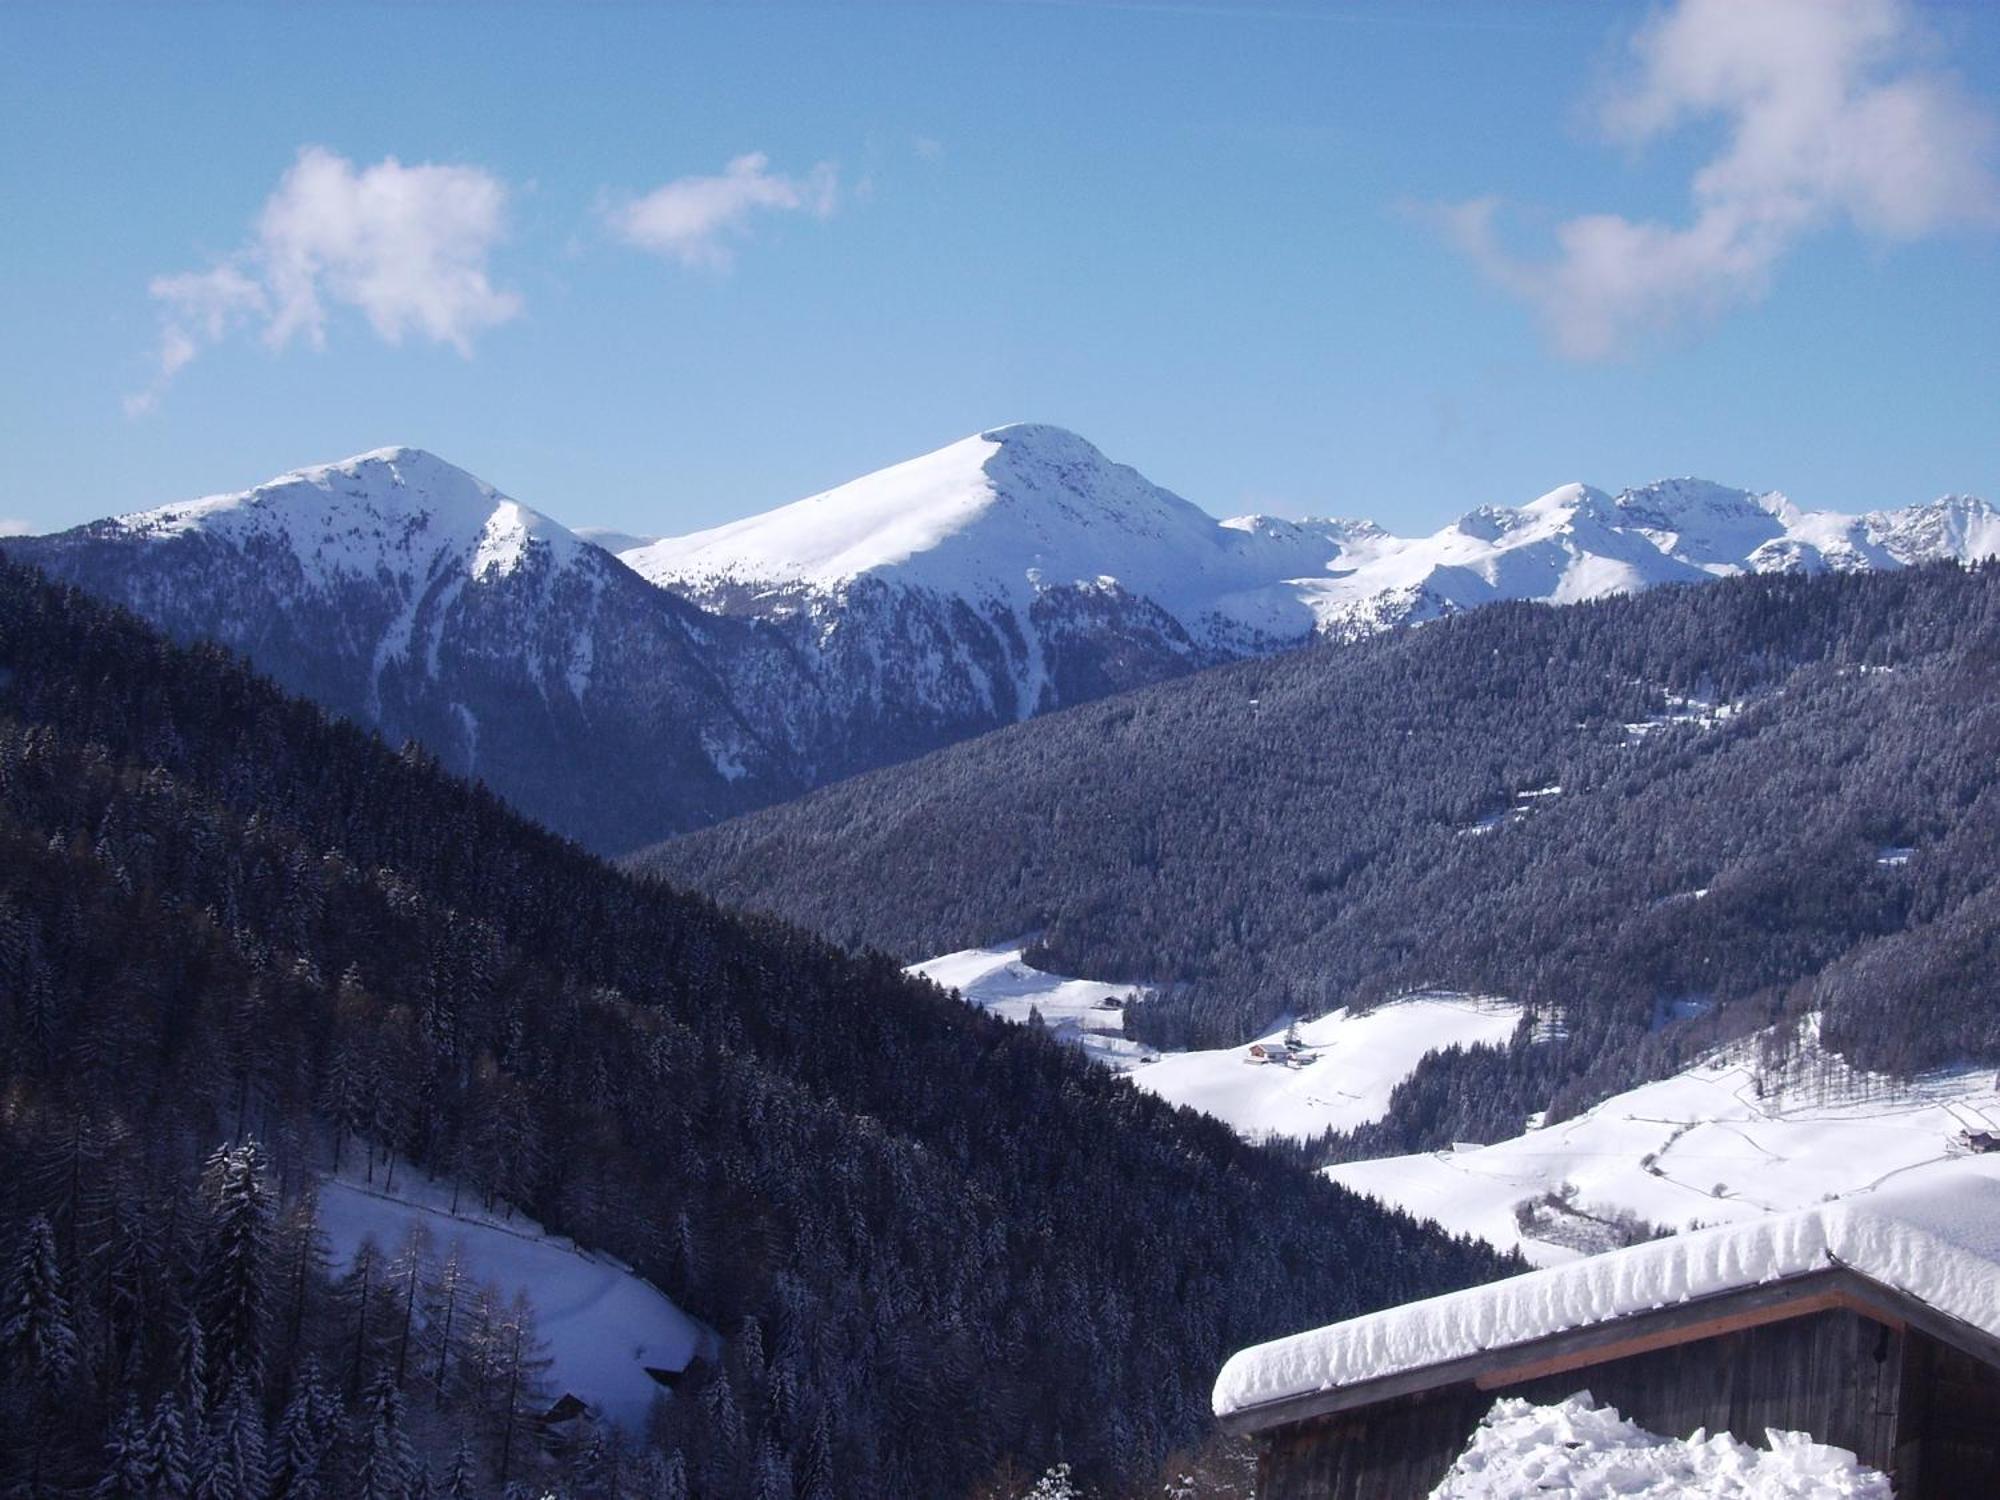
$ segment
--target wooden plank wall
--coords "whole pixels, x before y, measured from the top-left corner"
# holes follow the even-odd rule
[[[1896,1451],[1895,1477],[1898,1500],[1963,1500],[1968,1497],[2000,1495],[2000,1370],[1912,1329],[1908,1334],[1902,1392],[1902,1439]]]
[[[1866,1463],[1887,1469],[1893,1458],[1899,1398],[1904,1385],[1903,1334],[1849,1309],[1836,1309],[1636,1355],[1593,1367],[1477,1390],[1470,1383],[1273,1431],[1261,1452],[1259,1493],[1263,1500],[1421,1500],[1439,1482],[1495,1399],[1504,1395],[1552,1403],[1584,1389],[1651,1431],[1684,1438],[1700,1427],[1760,1443],[1766,1427],[1802,1431],[1856,1452]]]

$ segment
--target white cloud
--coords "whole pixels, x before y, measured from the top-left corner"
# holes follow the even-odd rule
[[[1497,201],[1481,199],[1443,209],[1443,223],[1454,241],[1492,280],[1537,309],[1561,352],[1583,360],[1617,355],[1648,335],[1707,320],[1764,296],[1775,268],[1802,237],[1843,219],[1880,240],[1910,240],[1956,226],[2000,223],[2000,189],[1992,165],[1995,123],[1948,75],[1925,64],[1919,20],[1903,0],[1679,0],[1634,37],[1637,77],[1600,107],[1599,121],[1612,137],[1641,144],[1695,121],[1720,120],[1726,133],[1722,148],[1691,179],[1692,217],[1680,226],[1601,213],[1573,218],[1556,227],[1553,259],[1523,259],[1506,249],[1496,227]]]
[[[154,382],[125,401],[128,413],[150,410],[169,381],[205,348],[248,326],[261,325],[262,339],[275,350],[302,336],[316,348],[324,345],[329,307],[349,307],[363,314],[379,337],[393,345],[410,333],[470,355],[474,336],[519,314],[519,295],[493,287],[486,263],[505,230],[506,184],[478,167],[427,164],[405,166],[392,156],[365,168],[320,147],[304,147],[264,205],[247,244],[206,270],[156,277],[148,289],[161,308],[162,330]]]
[[[607,210],[608,223],[618,236],[635,247],[676,259],[688,266],[726,269],[732,258],[732,241],[747,233],[752,215],[761,212],[804,212],[824,220],[838,206],[837,168],[824,161],[797,178],[771,172],[767,155],[754,151],[731,160],[720,175],[688,175]]]

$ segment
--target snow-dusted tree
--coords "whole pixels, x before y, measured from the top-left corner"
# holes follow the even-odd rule
[[[202,1183],[209,1217],[198,1288],[198,1298],[203,1330],[207,1337],[212,1385],[222,1389],[244,1380],[255,1394],[262,1386],[265,1323],[271,1301],[273,1224],[275,1208],[263,1152],[254,1139],[239,1145],[220,1148],[209,1158]]]
[[[490,1356],[493,1366],[490,1388],[499,1398],[495,1415],[500,1439],[498,1478],[503,1485],[507,1483],[515,1456],[544,1395],[543,1377],[551,1361],[536,1331],[533,1307],[522,1292],[496,1321]]]
[[[443,1406],[450,1386],[452,1364],[461,1357],[466,1340],[465,1304],[473,1290],[466,1266],[462,1243],[455,1239],[422,1287],[422,1319],[416,1334],[423,1359],[423,1376],[432,1383],[436,1405]]]
[[[205,1419],[213,1386],[210,1378],[206,1342],[200,1318],[192,1312],[185,1320],[177,1356],[177,1393],[190,1428],[189,1442],[194,1442],[194,1433]]]
[[[430,1237],[427,1229],[413,1218],[403,1243],[387,1268],[387,1283],[394,1297],[394,1381],[399,1390],[403,1387],[407,1378],[417,1325],[419,1297],[430,1255]]]
[[[1023,1496],[1021,1500],[1080,1500],[1081,1493],[1074,1484],[1071,1475],[1071,1467],[1066,1461],[1055,1465],[1048,1469]]]
[[[346,1359],[345,1384],[349,1400],[359,1399],[372,1351],[379,1336],[374,1316],[381,1281],[381,1253],[373,1236],[364,1236],[357,1247],[352,1261],[333,1289]]]
[[[102,1475],[90,1492],[92,1500],[149,1500],[153,1492],[151,1455],[146,1426],[135,1398],[130,1398],[107,1434]]]
[[[147,1431],[148,1470],[152,1485],[151,1500],[186,1500],[193,1492],[192,1455],[186,1416],[177,1397],[170,1391],[155,1406]]]
[[[43,1394],[53,1395],[65,1382],[78,1360],[78,1340],[64,1286],[53,1231],[47,1217],[38,1214],[28,1225],[10,1268],[0,1309],[0,1352],[7,1360],[9,1372]]]
[[[216,1411],[198,1468],[194,1500],[266,1500],[269,1490],[264,1424],[257,1396],[248,1375],[238,1375]]]
[[[752,1494],[755,1500],[794,1500],[793,1476],[790,1463],[774,1441],[767,1437],[760,1444],[752,1469]]]
[[[833,1463],[831,1423],[826,1406],[823,1402],[816,1408],[797,1474],[798,1500],[836,1500],[832,1473]]]
[[[359,1451],[351,1493],[354,1500],[408,1500],[419,1468],[404,1428],[405,1403],[389,1371],[379,1372],[365,1395],[356,1444]]]
[[[442,1493],[446,1500],[473,1500],[479,1491],[478,1466],[468,1437],[462,1432],[442,1487]]]
[[[283,1413],[276,1434],[272,1487],[275,1500],[334,1500],[329,1471],[340,1420],[339,1407],[325,1385],[317,1361],[309,1356],[300,1368],[292,1396]]]

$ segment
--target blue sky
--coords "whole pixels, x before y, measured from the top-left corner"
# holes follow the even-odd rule
[[[1058,422],[1217,513],[1363,514],[1408,531],[1579,478],[1610,487],[1690,472],[1848,510],[1970,490],[2000,500],[2000,217],[1989,135],[2000,103],[2000,6],[1766,0],[1775,35],[1734,34],[1715,0],[1648,8],[1493,3],[1467,6],[1148,4],[729,7],[0,7],[0,445],[0,517],[42,528],[254,482],[288,468],[396,442],[425,446],[569,523],[684,531],[774,505],[1005,420]]]

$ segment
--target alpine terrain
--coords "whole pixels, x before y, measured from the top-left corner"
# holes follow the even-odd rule
[[[1875,570],[2000,550],[2000,516],[1966,497],[1854,517],[1802,510],[1783,497],[1676,479],[1616,495],[1571,484],[1520,507],[1480,506],[1430,537],[1400,539],[1364,521],[1219,520],[1058,427],[999,427],[812,497],[715,530],[662,540],[566,528],[424,451],[396,447],[286,475],[248,491],[175,504],[9,545],[11,553],[153,620],[178,639],[217,639],[290,687],[397,740],[419,738],[450,768],[480,778],[529,814],[601,851],[620,852],[1067,705],[1318,638],[1342,641],[1512,598],[1565,602],[1740,573]]]

